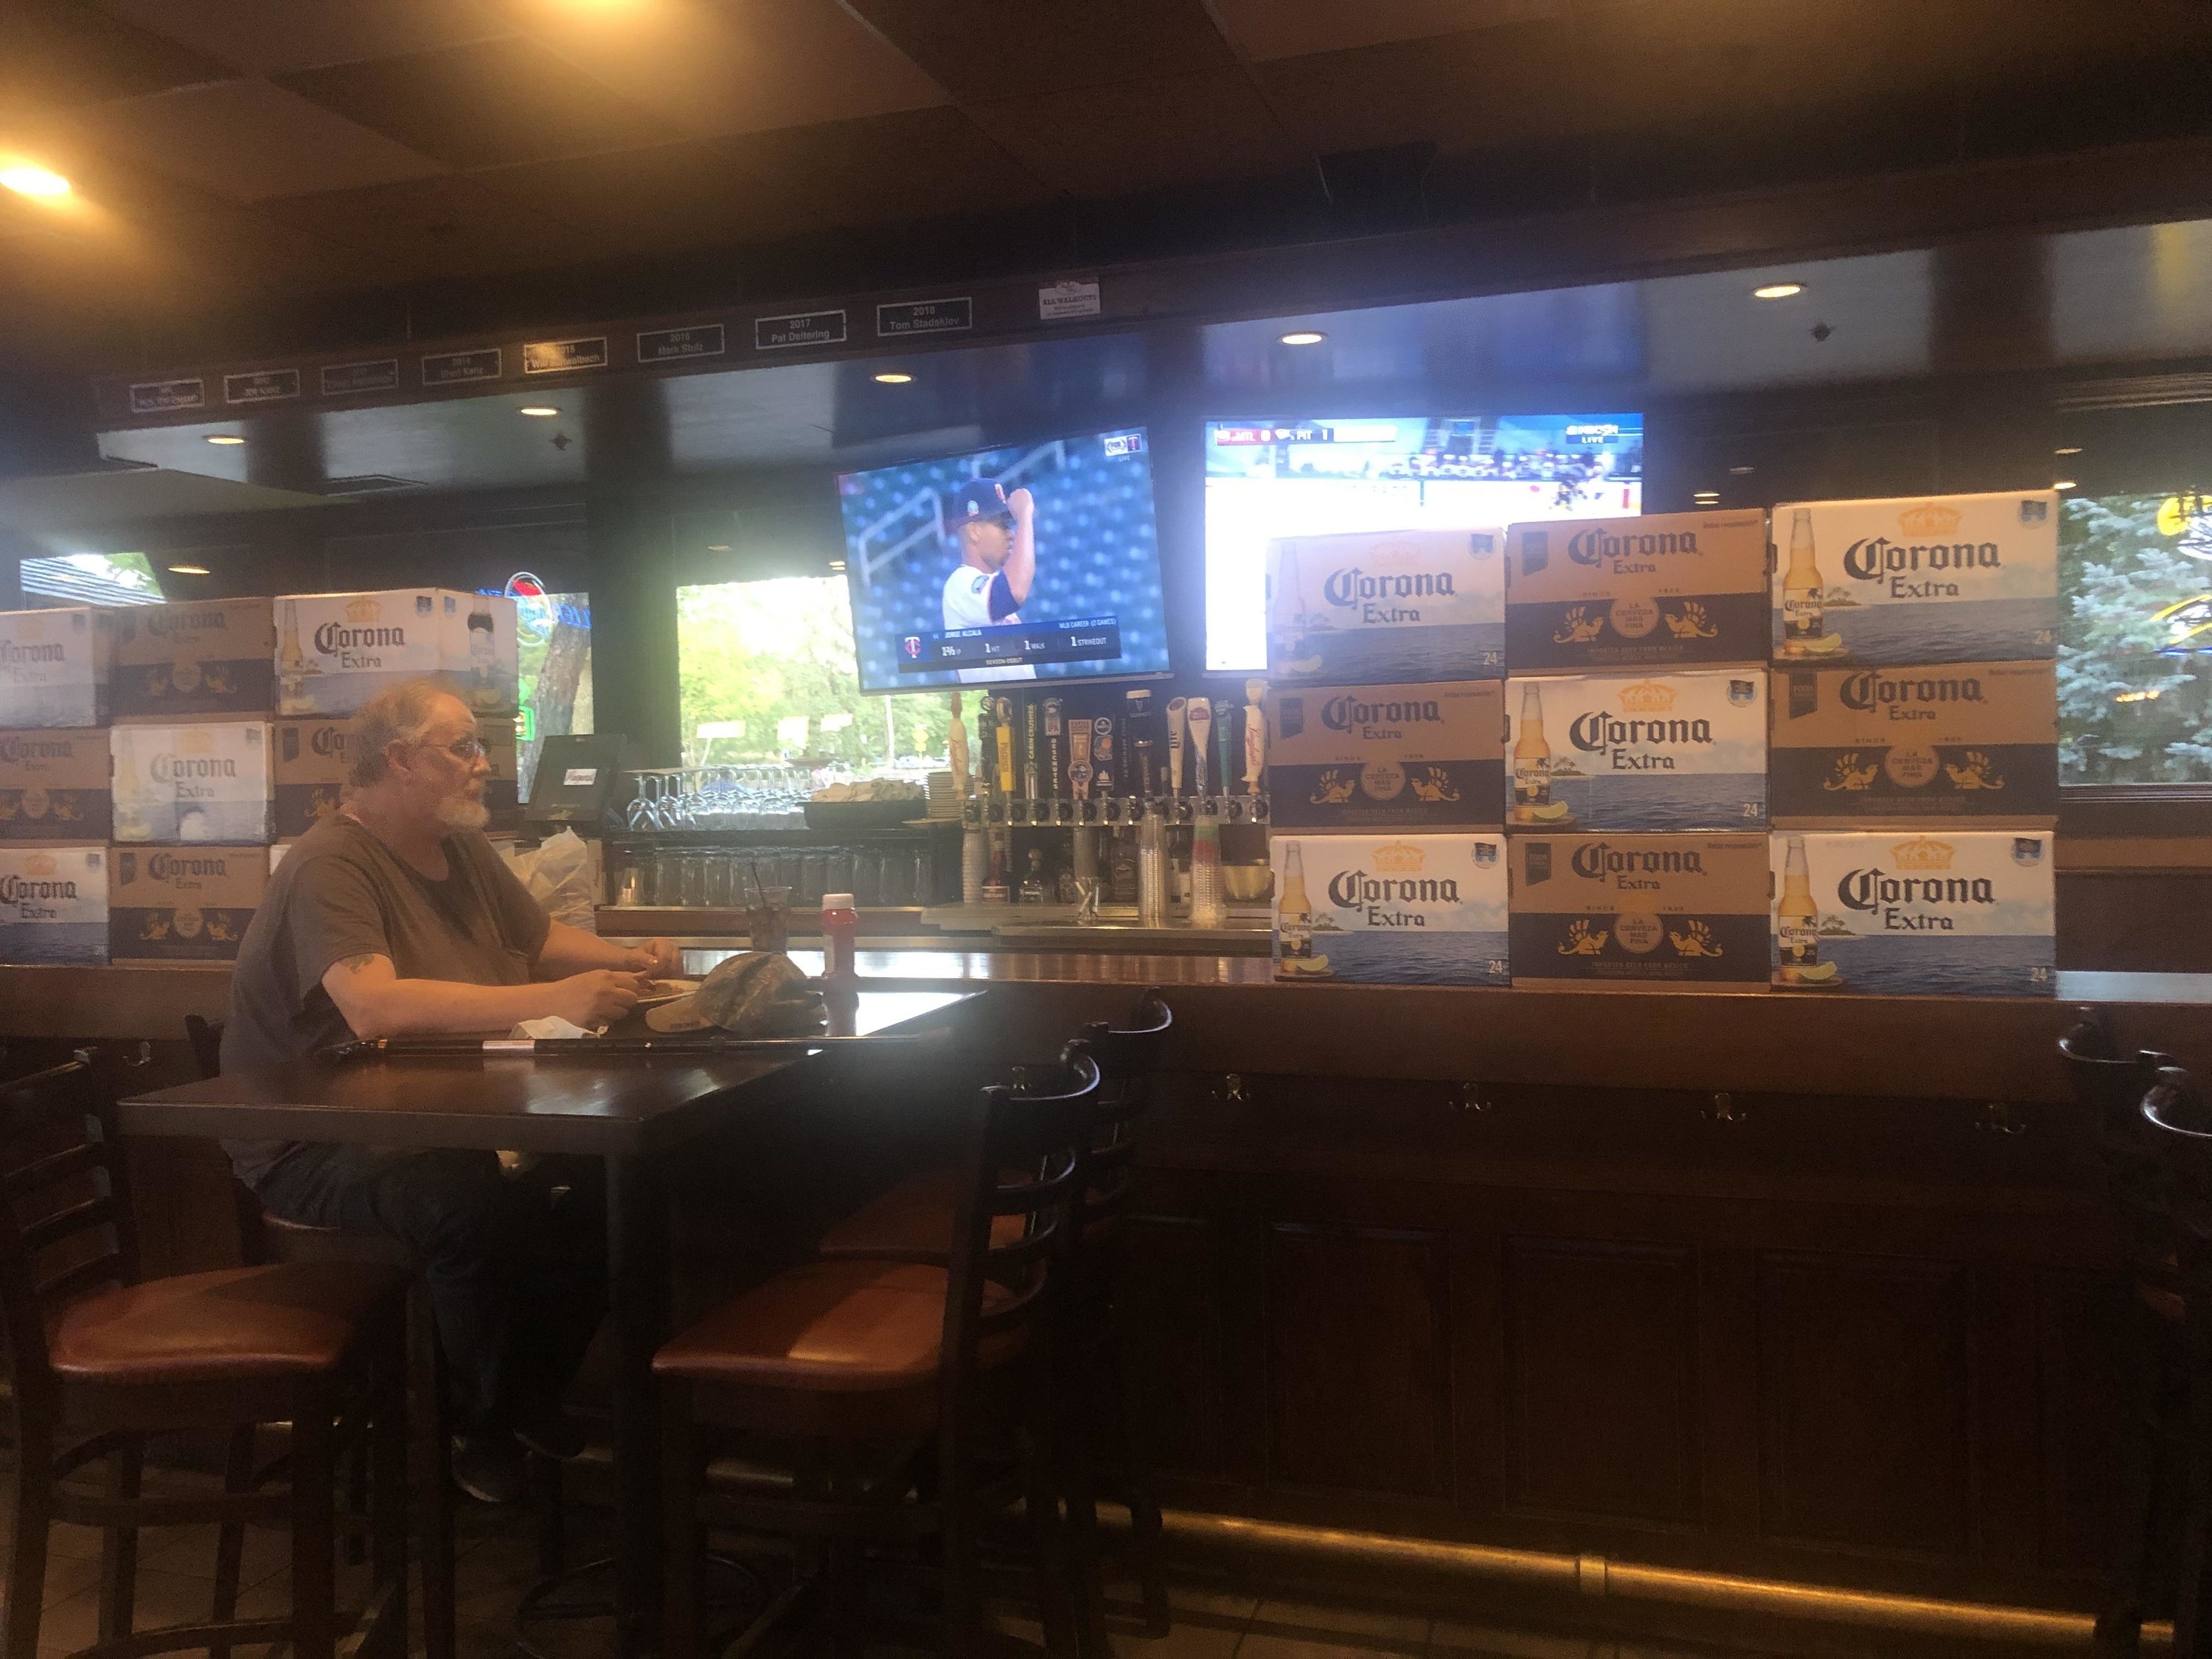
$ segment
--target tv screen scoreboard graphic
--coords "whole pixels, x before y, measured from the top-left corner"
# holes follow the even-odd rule
[[[953,669],[1092,661],[1110,662],[1121,656],[1121,631],[1117,617],[1054,620],[1036,625],[1017,624],[906,635],[901,639],[898,668],[901,674],[936,672]]]

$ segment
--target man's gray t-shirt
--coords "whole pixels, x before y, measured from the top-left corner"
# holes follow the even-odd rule
[[[503,986],[528,982],[550,929],[549,918],[480,832],[460,832],[444,838],[449,878],[435,883],[408,866],[367,827],[341,814],[324,820],[291,848],[272,877],[240,948],[221,1051],[224,1072],[301,1057],[356,1036],[321,983],[330,967],[356,955],[386,955],[399,977]],[[302,1142],[226,1141],[237,1175],[252,1186]]]

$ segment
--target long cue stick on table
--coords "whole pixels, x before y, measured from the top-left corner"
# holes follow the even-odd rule
[[[421,1036],[359,1040],[321,1050],[318,1057],[332,1060],[472,1056],[517,1058],[599,1057],[705,1057],[754,1054],[801,1054],[827,1049],[917,1048],[941,1043],[950,1036],[949,1029],[910,1034],[752,1038],[684,1035],[653,1037],[525,1038]]]

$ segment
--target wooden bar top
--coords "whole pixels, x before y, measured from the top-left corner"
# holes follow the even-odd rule
[[[2051,1000],[1864,996],[1812,993],[1273,984],[1265,959],[1177,955],[902,949],[860,951],[859,971],[882,990],[1004,986],[987,1024],[1030,1049],[1053,1030],[1121,1012],[1133,988],[1158,984],[1176,994],[1177,1037],[1172,1062],[1178,1069],[1672,1089],[2057,1102],[2068,1097],[2053,1045],[2084,1004],[2104,1008],[2122,1042],[2163,1050],[2212,1073],[2212,975],[2064,973]],[[222,1017],[229,975],[221,968],[0,967],[0,1036],[80,1040],[179,1039],[186,1012]],[[688,951],[687,966],[703,971],[722,951]],[[816,972],[819,952],[793,950],[798,966]]]

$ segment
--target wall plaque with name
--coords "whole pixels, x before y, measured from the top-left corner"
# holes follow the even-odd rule
[[[204,381],[198,377],[131,384],[129,389],[130,407],[132,414],[154,414],[201,408],[205,404]]]
[[[301,395],[301,373],[296,368],[279,370],[258,371],[225,374],[223,383],[225,402],[231,404],[251,404],[292,399]]]
[[[726,330],[721,323],[640,331],[637,335],[636,359],[641,365],[723,356],[726,351]]]
[[[847,319],[845,310],[840,309],[756,319],[753,325],[755,349],[768,350],[843,344],[847,339]]]
[[[503,373],[502,349],[495,347],[473,350],[424,356],[421,361],[421,383],[426,386],[446,386],[500,379]]]
[[[396,391],[399,385],[399,360],[393,358],[322,367],[320,373],[321,393],[325,396],[342,396]]]
[[[592,337],[563,340],[526,343],[523,348],[523,371],[527,375],[605,368],[609,360],[607,337]]]
[[[933,300],[883,303],[876,307],[876,332],[879,337],[897,337],[972,331],[973,325],[973,297],[962,296]]]

